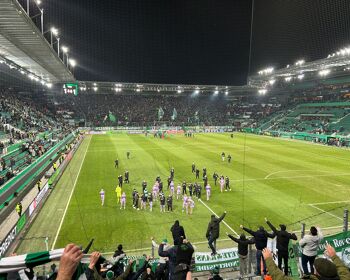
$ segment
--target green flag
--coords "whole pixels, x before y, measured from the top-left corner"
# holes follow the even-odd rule
[[[113,116],[113,114],[110,110],[109,113],[109,120],[114,123],[116,122],[116,118],[114,114]]]
[[[164,112],[162,108],[160,107],[158,111],[158,119],[161,120],[163,118],[164,114]]]
[[[171,118],[173,121],[177,118],[177,112],[175,107],[173,110],[173,116],[172,114]]]

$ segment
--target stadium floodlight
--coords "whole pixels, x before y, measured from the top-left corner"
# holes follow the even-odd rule
[[[31,80],[35,79],[34,78],[34,76],[30,73],[29,75],[28,73],[28,78]]]
[[[41,0],[36,0],[36,4],[39,5],[41,4]]]
[[[258,93],[261,95],[265,95],[267,92],[267,90],[265,89],[261,89],[257,91],[259,92]]]
[[[97,86],[97,84],[95,83],[92,84],[95,86]]]
[[[285,77],[285,81],[288,82],[290,82],[292,79],[292,77],[288,76],[290,77]]]
[[[24,70],[20,70],[20,72],[23,76],[25,73],[25,71]]]
[[[225,93],[226,97],[228,95],[228,91],[226,89]]]
[[[52,88],[52,83],[48,83],[45,85],[49,88]]]
[[[259,75],[266,75],[271,74],[274,70],[274,68],[273,67],[269,67],[269,68],[264,69],[258,72]]]
[[[301,65],[305,64],[305,60],[300,60],[296,61],[295,65],[297,66],[301,66]]]
[[[98,89],[96,86],[92,88],[94,89],[93,90],[96,92]]]
[[[69,48],[65,46],[62,46],[61,49],[64,54],[66,54],[69,50]]]
[[[122,84],[118,83],[119,84],[115,84],[115,87],[122,87]]]
[[[74,68],[75,67],[77,63],[76,64],[76,60],[72,59],[69,59],[69,64]]]
[[[287,68],[291,67],[290,66],[289,63],[286,67]]]
[[[216,89],[214,92],[214,95],[218,95],[219,93],[220,92]]]
[[[277,81],[275,79],[271,79],[270,81],[269,79],[269,84],[272,85]]]
[[[319,71],[319,75],[322,77],[329,75],[330,71],[331,73],[330,69],[326,69]]]
[[[122,90],[122,88],[120,88],[116,87],[115,90],[117,92],[121,92]]]
[[[199,89],[197,89],[193,92],[196,94],[199,94],[200,90],[199,92]]]
[[[45,81],[41,80],[40,83],[43,85],[45,85]]]
[[[303,74],[301,74],[296,77],[300,80],[302,80],[303,79],[305,75]]]
[[[141,92],[141,90],[142,89],[138,88],[137,87],[136,92]]]
[[[50,30],[53,35],[58,36],[58,29],[54,27],[51,27]]]

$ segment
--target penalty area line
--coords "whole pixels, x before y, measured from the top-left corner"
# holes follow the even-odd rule
[[[83,160],[82,160],[76,177],[70,194],[69,198],[67,203],[62,217],[56,234],[52,245],[51,250],[53,250],[57,241],[58,236],[60,231],[63,224],[64,219],[66,215],[67,211],[69,205],[78,180],[83,164],[85,160],[86,155],[91,141],[92,136],[91,136],[87,145],[86,149],[84,153]]]
[[[309,204],[309,206],[314,208],[324,213],[329,215],[342,221],[343,221],[343,219],[335,215],[320,208],[311,204]]]
[[[213,214],[217,217],[219,217],[209,206],[200,199],[198,200]],[[226,225],[225,226],[229,229],[238,237],[239,237],[238,233],[234,230],[233,230],[231,226],[229,226],[223,219],[222,223]]]

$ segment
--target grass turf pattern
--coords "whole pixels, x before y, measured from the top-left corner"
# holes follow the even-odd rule
[[[207,167],[209,181],[212,187],[212,197],[208,202],[202,189],[202,201],[219,216],[225,209],[228,213],[224,221],[235,231],[240,233],[239,224],[254,228],[264,223],[264,217],[268,217],[274,224],[285,223],[290,230],[300,230],[300,222],[305,222],[308,227],[315,224],[324,227],[341,226],[342,210],[350,205],[350,189],[349,150],[321,146],[299,141],[291,141],[254,135],[236,134],[233,139],[227,134],[196,134],[194,138],[187,138],[181,135],[160,139],[142,135],[111,134],[87,136],[49,199],[21,245],[18,251],[30,251],[44,249],[43,237],[48,235],[50,248],[52,246],[70,194],[76,180],[76,185],[55,243],[55,248],[63,247],[69,242],[85,245],[91,238],[95,238],[94,248],[103,252],[112,252],[120,242],[127,249],[150,248],[150,237],[154,236],[158,240],[165,238],[171,240],[170,227],[177,218],[184,227],[188,238],[193,242],[205,242],[205,233],[212,212],[197,200],[192,217],[181,212],[182,201],[174,201],[174,211],[170,213],[159,213],[159,202],[154,203],[153,212],[133,209],[131,195],[133,188],[141,192],[141,184],[144,179],[148,182],[148,191],[153,186],[156,176],[160,175],[166,188],[166,180],[170,173],[171,166],[175,168],[175,186],[182,181],[195,182],[195,176],[191,172],[192,161],[200,169]],[[117,203],[115,190],[118,174],[124,175],[126,169],[130,174],[130,184],[123,184],[123,190],[127,195],[127,209],[122,211]],[[215,187],[212,176],[214,171],[229,177],[232,191],[220,193],[219,186]],[[105,206],[101,206],[99,192],[102,187],[106,191]],[[221,155],[223,151],[233,157],[231,163],[221,161]],[[225,238],[225,232],[231,232],[227,225],[221,224],[221,238]],[[119,169],[114,167],[115,158],[119,158]],[[125,157],[128,150],[131,154],[130,160]],[[75,180],[81,165],[81,172]]]

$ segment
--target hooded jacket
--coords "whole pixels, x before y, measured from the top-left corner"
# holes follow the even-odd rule
[[[174,245],[179,245],[181,237],[183,237],[183,239],[186,239],[185,232],[184,233],[184,229],[181,225],[180,227],[179,221],[175,221],[174,225],[172,226],[170,232],[171,230],[174,242]]]
[[[288,232],[285,230],[285,226],[281,227],[281,230],[277,230],[268,220],[267,223],[273,232],[275,237],[276,235],[277,237],[277,246],[276,244],[277,249],[280,254],[288,254],[288,248],[289,242],[292,238],[292,240],[297,240],[297,236],[293,233],[292,234]]]
[[[260,227],[257,231],[253,231],[247,228],[243,227],[243,231],[244,230],[253,236],[255,240],[255,246],[257,250],[262,250],[267,247],[267,244],[268,238],[274,238],[274,234],[269,233],[262,227]]]
[[[220,222],[223,220],[226,215],[226,213],[224,213],[221,217],[217,218],[213,215],[212,214],[211,220],[208,225],[206,236],[207,238],[212,237],[210,238],[217,239],[219,236],[220,226]]]

